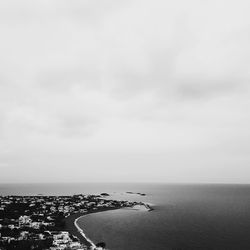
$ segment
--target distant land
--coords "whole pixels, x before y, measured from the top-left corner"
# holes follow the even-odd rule
[[[128,191],[125,193],[130,194],[134,194],[142,196],[146,196],[146,194],[144,193],[134,192]]]

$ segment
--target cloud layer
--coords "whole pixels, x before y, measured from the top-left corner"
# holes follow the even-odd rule
[[[233,1],[215,0],[207,2],[178,0],[174,2],[168,1],[113,1],[21,1],[10,1],[0,4],[1,55],[0,62],[0,157],[1,181],[97,181],[101,179],[108,181],[132,181],[249,182],[246,173],[250,159],[248,142],[250,135],[248,129],[250,125],[249,111],[250,49],[250,20],[248,12],[250,5],[247,1]],[[50,178],[46,174],[49,170],[57,174]],[[97,172],[101,173],[102,178],[92,176]],[[80,174],[76,178],[72,169]]]

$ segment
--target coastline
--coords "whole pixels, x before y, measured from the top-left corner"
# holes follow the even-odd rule
[[[106,208],[104,209],[97,210],[95,211],[91,211],[84,213],[79,212],[71,215],[65,218],[65,226],[64,230],[69,232],[71,234],[78,238],[80,242],[88,247],[95,247],[95,243],[90,239],[88,238],[82,229],[78,226],[77,221],[81,218],[89,214],[107,211],[120,209],[122,208]]]
[[[91,247],[96,247],[96,246],[93,241],[90,240],[83,231],[78,225],[77,221],[81,218],[85,216],[86,215],[83,215],[79,217],[74,220],[74,224],[78,231],[82,236],[85,240],[85,241],[89,243]]]
[[[80,242],[88,247],[96,247],[95,243],[90,239],[86,236],[85,232],[79,227],[77,221],[81,218],[89,214],[103,212],[112,210],[123,209],[125,208],[130,209],[144,211],[152,211],[153,209],[152,207],[147,204],[142,204],[144,205],[140,205],[139,204],[140,208],[128,207],[108,208],[91,211],[84,213],[79,212],[71,215],[65,218],[65,226],[64,230],[68,231],[71,234],[78,238]]]
[[[79,213],[72,214],[66,218],[65,219],[65,228],[64,226],[63,230],[68,231],[68,232],[76,237],[77,237],[80,242],[81,243],[89,247],[91,246],[87,239],[83,236],[75,225],[75,221],[81,217],[87,214],[88,213],[83,213],[77,212]]]

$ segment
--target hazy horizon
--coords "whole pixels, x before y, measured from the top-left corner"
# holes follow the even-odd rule
[[[174,2],[168,1],[120,1],[108,0],[104,2],[95,0],[73,1],[13,1],[0,2],[0,28],[1,32],[0,49],[0,183],[59,182],[138,182],[195,183],[250,183],[250,84],[250,30],[249,1],[236,1],[214,0],[207,2],[178,0]]]
[[[143,181],[135,181],[131,182],[127,181],[122,181],[118,180],[120,181],[103,181],[105,182],[99,181],[75,181],[69,182],[71,181],[65,182],[57,181],[45,182],[47,181],[37,182],[38,181],[31,182],[33,181],[25,182],[26,181],[20,182],[1,182],[0,184],[7,185],[34,185],[32,184],[42,185],[49,184],[49,185],[53,184],[57,185],[58,184],[67,184],[71,185],[86,184],[102,184],[106,185],[113,184],[136,184],[141,185],[139,184],[160,185],[198,185],[196,186],[203,185],[244,185],[242,186],[250,185],[250,183],[224,182],[181,182],[164,182],[155,181],[157,182]]]

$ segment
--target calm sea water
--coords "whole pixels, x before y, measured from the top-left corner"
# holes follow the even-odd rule
[[[86,233],[94,242],[105,241],[109,250],[137,250],[142,249],[146,250],[189,249],[233,249],[237,250],[250,249],[250,185],[211,185],[139,184],[35,184],[29,185],[0,185],[0,195],[14,194],[25,195],[47,194],[54,195],[60,195],[84,193],[90,193],[97,194],[101,192],[107,192],[111,194],[113,198],[127,200],[139,200],[154,204],[155,211],[149,212],[144,212],[124,209],[93,214],[82,217],[79,221],[79,225],[84,229]],[[125,191],[141,192],[146,193],[146,196],[127,195]]]

